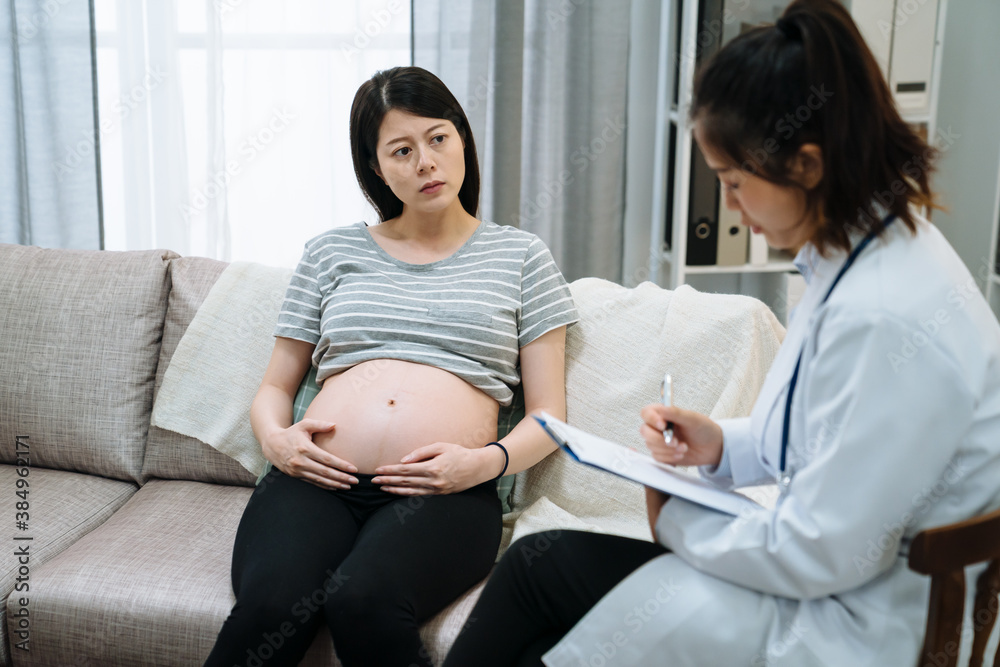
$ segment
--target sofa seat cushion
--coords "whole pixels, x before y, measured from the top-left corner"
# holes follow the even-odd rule
[[[210,651],[216,634],[232,603],[229,569],[236,528],[252,489],[182,481],[151,480],[103,525],[33,573],[31,652],[19,657],[18,665],[63,665],[80,664],[154,666],[201,664]]]
[[[198,665],[204,662],[235,600],[231,587],[230,570],[235,533],[252,488],[183,481],[150,480],[112,518],[32,574],[31,653],[18,657],[18,666],[67,665],[89,660],[86,664],[152,666]],[[460,630],[480,592],[477,586],[424,626],[425,643],[433,656],[443,657]],[[319,632],[303,664],[312,667],[335,667],[329,632]]]
[[[32,465],[81,472],[141,483],[141,468],[148,427],[168,293],[167,260],[177,255],[165,250],[123,252],[52,249],[0,244],[0,379],[0,463],[15,462],[15,436],[29,436]]]
[[[13,502],[28,502],[27,530],[17,530],[8,543],[11,551],[1,560],[0,583],[0,613],[5,613],[9,594],[13,613],[22,608],[18,601],[27,597],[28,647],[34,651],[34,636],[33,632],[35,584],[42,565],[51,560],[79,539],[103,523],[136,492],[136,484],[76,473],[30,467],[27,476],[19,476],[14,466],[0,465],[0,487],[10,499],[11,508],[10,520],[15,521]],[[12,646],[22,640],[15,633],[22,617],[10,617],[7,623],[0,624],[0,664],[9,665],[11,648],[16,658],[27,653]],[[14,496],[18,478],[28,482],[26,498]],[[14,555],[18,549],[27,549],[26,564]],[[31,540],[15,539],[30,536]],[[20,569],[24,565],[28,572]]]

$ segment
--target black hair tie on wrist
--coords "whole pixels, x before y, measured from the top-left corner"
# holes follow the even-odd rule
[[[507,450],[501,443],[493,441],[495,442],[489,442],[486,446],[494,445],[500,448],[504,454],[505,460],[503,468],[500,473],[500,474],[496,476],[495,480],[498,480],[503,477],[507,469],[509,462],[509,455]]]
[[[791,21],[783,17],[776,20],[775,26],[788,40],[801,40],[801,33],[796,25]]]

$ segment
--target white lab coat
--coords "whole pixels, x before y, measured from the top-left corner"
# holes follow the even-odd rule
[[[650,561],[619,584],[544,658],[549,667],[624,665],[702,666],[765,665],[858,667],[915,664],[924,629],[930,581],[908,570],[905,557],[910,539],[920,530],[969,518],[1000,507],[1000,327],[963,263],[937,229],[922,219],[915,237],[898,221],[865,249],[824,304],[819,304],[847,256],[841,252],[824,259],[807,243],[795,261],[809,284],[750,417],[723,421],[724,457],[718,469],[701,472],[723,488],[773,482],[778,467],[785,397],[800,349],[804,353],[791,413],[789,457],[793,480],[774,507],[733,518],[675,497],[664,504],[656,528],[658,540],[673,552]]]

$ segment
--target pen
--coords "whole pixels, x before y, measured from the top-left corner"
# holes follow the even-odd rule
[[[668,406],[673,406],[672,378],[670,374],[666,373],[661,384],[661,404]],[[668,421],[664,433],[664,441],[668,444],[673,440],[673,430],[674,426],[672,422]]]

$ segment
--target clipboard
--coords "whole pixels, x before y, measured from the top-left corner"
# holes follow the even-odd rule
[[[609,472],[618,476],[659,490],[663,492],[733,516],[741,516],[764,508],[746,496],[733,491],[719,489],[701,479],[679,472],[673,467],[656,461],[650,456],[581,430],[542,412],[539,416],[531,415],[555,443],[575,461]]]

